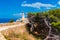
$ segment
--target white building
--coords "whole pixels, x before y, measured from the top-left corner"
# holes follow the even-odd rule
[[[28,23],[28,19],[26,18],[25,17],[24,13],[22,13],[22,18],[21,19],[17,19],[16,22],[23,22]]]

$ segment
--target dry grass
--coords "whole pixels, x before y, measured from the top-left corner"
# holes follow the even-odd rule
[[[0,23],[0,27],[4,26],[8,26],[15,25],[20,23],[22,22],[15,22],[11,23]]]
[[[5,38],[8,40],[36,40],[36,38],[31,34],[29,34],[24,25],[19,27],[17,25],[17,27],[6,30],[0,32],[5,36]]]

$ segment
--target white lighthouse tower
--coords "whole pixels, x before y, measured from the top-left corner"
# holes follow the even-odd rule
[[[24,12],[22,12],[22,19],[26,18],[25,17]]]
[[[17,19],[16,22],[20,22],[24,20],[25,19],[24,12],[21,13],[22,15],[21,14],[22,18]]]
[[[29,19],[25,18],[24,12],[22,12],[22,18],[21,18],[15,21],[18,22],[24,22],[25,23],[29,21],[27,20]]]

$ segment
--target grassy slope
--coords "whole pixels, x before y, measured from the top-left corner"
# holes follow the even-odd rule
[[[37,38],[34,37],[33,35],[28,33],[28,31],[26,30],[25,26],[17,27],[16,28],[12,28],[12,29],[4,30],[4,31],[2,31],[2,34],[4,35],[7,40],[38,40]],[[40,39],[39,40],[40,40]]]

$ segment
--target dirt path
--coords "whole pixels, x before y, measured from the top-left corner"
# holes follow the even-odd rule
[[[17,25],[6,26],[0,27],[0,31],[2,31],[5,30],[16,27],[18,26],[19,27],[23,25],[24,25],[26,24],[21,24],[21,23]],[[1,33],[1,32],[0,33],[0,40],[6,40],[4,37]]]
[[[0,31],[6,30],[10,28],[14,28],[15,27],[24,25],[25,24],[21,24],[21,23],[17,25],[7,26],[0,27]]]

